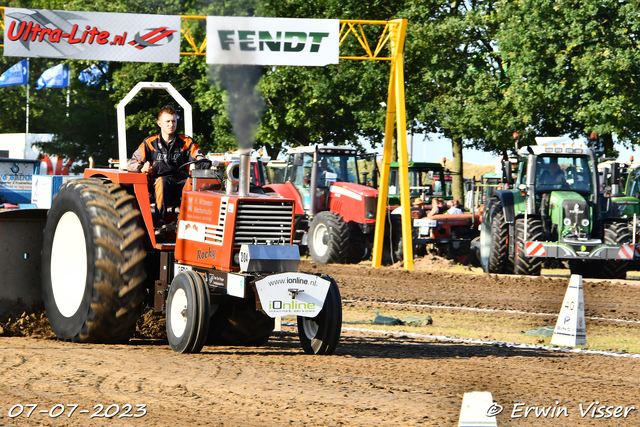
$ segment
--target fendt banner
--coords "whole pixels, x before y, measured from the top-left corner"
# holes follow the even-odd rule
[[[5,8],[4,56],[10,56],[136,62],[180,63],[180,40],[181,18],[177,15],[157,15],[28,9],[16,8]]]
[[[327,19],[266,18],[258,17],[220,17],[208,16],[207,21],[207,53],[206,62],[212,64],[282,65],[303,66],[321,66],[339,63],[339,41],[340,21]]]

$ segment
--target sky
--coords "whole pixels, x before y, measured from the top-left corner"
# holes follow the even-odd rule
[[[412,161],[431,161],[440,162],[445,157],[450,160],[453,158],[451,140],[436,134],[429,134],[427,139],[423,134],[413,136],[413,150]],[[463,149],[463,161],[465,162],[483,165],[488,164],[494,165],[497,158],[495,154],[473,149]],[[410,144],[410,138],[407,138],[407,144]]]
[[[448,159],[453,159],[451,141],[436,134],[429,134],[429,138],[425,138],[425,135],[414,135],[413,142],[413,161],[435,161],[440,162],[444,156]],[[463,149],[463,161],[474,164],[485,165],[487,164],[494,165],[498,157],[492,153],[482,151],[473,149]],[[630,160],[630,156],[634,156],[635,161],[640,161],[640,147],[635,147],[635,150],[626,148],[620,144],[616,144],[616,148],[620,153],[619,160],[627,162]],[[411,142],[409,137],[406,144]]]

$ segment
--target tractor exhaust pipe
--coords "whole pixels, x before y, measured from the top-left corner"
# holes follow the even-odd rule
[[[226,173],[226,194],[229,195],[234,194],[238,192],[239,180],[239,161],[233,161],[227,166]]]
[[[241,197],[249,195],[250,183],[250,153],[246,152],[240,155],[239,175],[238,194]]]

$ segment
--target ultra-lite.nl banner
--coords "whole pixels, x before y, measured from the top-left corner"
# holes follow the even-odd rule
[[[220,17],[208,16],[207,21],[207,63],[214,64],[284,65],[301,66],[322,66],[339,62],[339,38],[340,20],[248,17]]]
[[[86,12],[12,8],[5,8],[4,56],[10,56],[136,62],[180,63],[180,39],[181,17],[176,15],[151,15],[120,13]]]

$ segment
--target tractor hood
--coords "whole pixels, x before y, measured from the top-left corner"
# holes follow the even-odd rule
[[[551,193],[549,201],[549,213],[551,217],[552,224],[557,227],[558,235],[563,238],[567,237],[572,238],[588,238],[591,233],[591,226],[592,214],[591,207],[585,198],[578,193],[569,191],[555,191]]]

